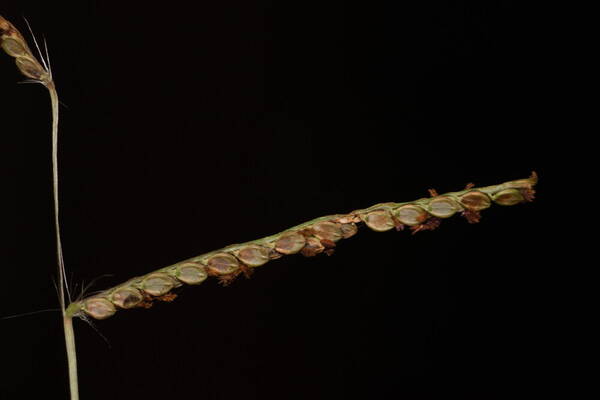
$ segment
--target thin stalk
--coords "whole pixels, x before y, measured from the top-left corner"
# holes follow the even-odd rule
[[[66,315],[65,292],[65,271],[61,238],[60,231],[59,208],[59,187],[58,164],[58,133],[59,111],[59,103],[58,96],[53,80],[46,85],[50,95],[52,111],[52,158],[53,180],[53,189],[54,211],[55,229],[59,283],[59,297],[63,318],[63,326],[67,356],[69,375],[69,381],[71,400],[79,400],[76,351],[74,331],[71,317]]]
[[[72,317],[64,315],[63,318],[63,324],[67,354],[69,375],[70,395],[70,400],[79,400],[77,368],[76,350],[74,332],[72,322]],[[63,308],[63,314],[65,312]]]
[[[22,34],[8,21],[0,16],[0,45],[7,54],[15,59],[16,66],[22,74],[29,78],[29,82],[35,82],[44,85],[48,90],[50,95],[52,112],[52,154],[53,190],[55,233],[57,250],[58,282],[59,301],[62,313],[69,372],[70,388],[70,400],[79,400],[77,377],[76,354],[72,317],[66,313],[65,289],[70,300],[69,288],[66,283],[63,253],[60,234],[59,213],[59,186],[58,163],[58,137],[59,103],[58,96],[52,76],[49,59],[45,60],[33,33],[32,37],[40,58],[39,61],[29,47]]]
[[[62,309],[65,309],[64,279],[64,263],[60,232],[59,211],[59,188],[58,165],[58,133],[59,111],[59,104],[58,95],[55,87],[54,82],[50,81],[46,86],[50,95],[52,111],[52,155],[53,189],[54,214],[55,232],[57,251],[57,259],[59,282],[61,283],[58,288],[59,292],[59,299]]]

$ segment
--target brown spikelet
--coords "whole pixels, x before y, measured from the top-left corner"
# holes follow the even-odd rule
[[[428,192],[430,196],[431,197],[435,197],[439,195],[437,191],[435,190],[437,189],[431,188],[427,190],[429,191]]]
[[[46,70],[33,54],[23,36],[9,21],[0,16],[0,45],[8,55],[14,58],[18,69],[25,76],[48,86],[52,83],[52,78],[50,72]]]
[[[322,244],[320,240],[314,237],[308,237],[306,243],[304,247],[300,252],[303,256],[308,257],[313,257],[323,252],[325,249],[324,245]]]
[[[325,249],[331,249],[336,247],[336,245],[334,241],[327,239],[320,239],[320,243],[324,246]]]
[[[294,254],[300,251],[304,247],[306,243],[306,239],[304,235],[300,232],[284,232],[275,243],[274,252],[275,250],[276,254],[271,254],[271,257],[277,257],[277,255],[285,255]]]
[[[465,185],[465,189],[463,190],[468,190],[476,186],[475,185],[475,184],[471,182],[470,182]]]
[[[311,227],[300,230],[298,233],[299,233],[305,237],[307,239],[315,236],[315,232],[314,231]]]
[[[11,24],[6,20],[2,17],[0,15],[0,36],[5,34],[7,33],[11,26]]]
[[[324,253],[329,256],[333,255],[335,251],[336,243],[331,240],[325,239],[321,239],[320,241],[321,245],[325,248]]]
[[[341,225],[342,238],[347,239],[353,236],[358,232],[358,228],[355,223],[346,223]]]

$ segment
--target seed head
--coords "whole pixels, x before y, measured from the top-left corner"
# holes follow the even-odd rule
[[[22,34],[9,22],[0,15],[0,45],[8,55],[14,58],[17,66],[21,73],[27,77],[39,82],[47,86],[51,84],[52,80],[50,72],[36,59],[26,42]]]

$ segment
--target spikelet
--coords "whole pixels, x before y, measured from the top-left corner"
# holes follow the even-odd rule
[[[9,22],[0,15],[0,45],[9,56],[13,57],[18,68],[22,74],[29,78],[41,83],[47,86],[52,84],[52,78],[50,72],[36,59],[26,42],[22,34]]]

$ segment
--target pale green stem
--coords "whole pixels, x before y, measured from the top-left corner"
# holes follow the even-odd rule
[[[70,400],[79,400],[78,387],[76,350],[72,318],[66,314],[65,289],[66,285],[65,280],[65,270],[60,232],[59,213],[59,189],[58,162],[58,132],[59,110],[59,102],[57,92],[53,80],[46,84],[50,94],[52,110],[52,158],[54,213],[58,268],[58,283],[59,297],[63,318],[63,324],[68,364],[70,392]]]
[[[78,386],[77,367],[76,350],[74,332],[72,322],[72,318],[67,316],[63,316],[63,323],[68,362],[70,393],[70,400],[79,400]]]

